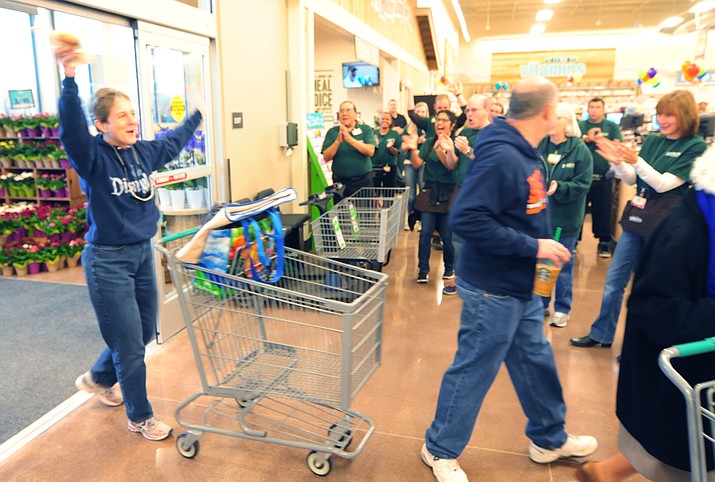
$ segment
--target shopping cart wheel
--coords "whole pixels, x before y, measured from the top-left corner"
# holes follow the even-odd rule
[[[176,439],[176,446],[178,451],[183,457],[191,459],[195,457],[199,453],[200,445],[198,440],[187,446],[184,440],[188,437],[188,433],[183,433],[178,435]]]
[[[307,464],[309,468],[315,475],[322,476],[327,476],[330,472],[332,467],[330,458],[327,455],[321,454],[316,451],[311,451],[307,457]]]

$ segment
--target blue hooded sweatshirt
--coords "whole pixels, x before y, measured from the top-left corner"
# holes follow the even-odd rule
[[[533,148],[515,128],[502,119],[496,119],[492,125],[482,131],[474,152],[475,158],[450,214],[451,225],[454,232],[464,239],[465,245],[458,260],[457,270],[460,277],[474,286],[495,294],[512,296],[525,301],[531,299],[535,270],[536,255],[538,250],[537,238],[551,238],[546,189],[545,164],[537,149]]]
[[[131,194],[131,189],[141,198],[150,196],[151,174],[179,155],[202,120],[201,113],[197,111],[179,127],[162,139],[150,141],[137,141],[133,148],[117,149],[105,142],[101,134],[92,137],[88,130],[87,120],[82,109],[75,78],[64,78],[63,89],[59,102],[60,139],[74,168],[80,177],[80,185],[88,199],[87,219],[89,230],[85,237],[89,243],[104,245],[125,245],[149,240],[156,234],[159,211],[154,198],[145,202],[134,198]],[[117,156],[121,156],[126,172]]]

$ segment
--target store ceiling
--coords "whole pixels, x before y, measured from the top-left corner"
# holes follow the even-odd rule
[[[553,18],[546,23],[546,34],[579,31],[601,31],[617,29],[628,29],[642,27],[655,27],[663,20],[668,17],[685,13],[694,2],[687,0],[563,0],[557,5],[544,5],[544,0],[460,0],[461,5],[472,40],[488,36],[519,35],[528,34],[535,21],[536,12],[543,8],[550,8],[554,10]]]

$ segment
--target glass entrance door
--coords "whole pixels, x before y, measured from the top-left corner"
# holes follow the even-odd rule
[[[198,225],[209,211],[212,200],[212,180],[215,176],[214,141],[210,108],[210,74],[209,39],[167,29],[142,22],[137,23],[142,120],[142,134],[145,139],[159,138],[177,127],[198,107],[205,116],[193,139],[186,145],[181,154],[154,176],[162,217],[162,225],[158,236],[177,233]],[[158,280],[160,313],[157,339],[160,344],[184,328],[184,320],[165,259],[157,255],[156,263]],[[174,249],[186,242],[188,238],[167,244],[168,249]]]

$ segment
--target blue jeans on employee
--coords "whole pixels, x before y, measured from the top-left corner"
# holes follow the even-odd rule
[[[451,228],[449,224],[449,213],[441,213],[421,212],[421,230],[419,238],[418,251],[418,268],[420,273],[429,273],[430,269],[431,239],[435,229],[439,232],[443,247],[444,271],[453,270],[455,258]]]
[[[418,185],[421,191],[424,186],[424,175],[425,165],[423,164],[420,168],[416,169],[410,164],[404,164],[405,170],[405,179],[406,185],[409,189],[408,206],[408,213],[411,213],[414,209],[414,205],[417,193]]]
[[[91,369],[93,380],[99,385],[110,387],[119,381],[124,399],[127,416],[132,422],[141,422],[153,416],[153,411],[147,396],[146,385],[145,346],[155,337],[158,305],[158,297],[151,240],[127,245],[105,245],[87,244],[82,255],[83,269],[102,336],[108,347],[101,354]]]
[[[598,317],[591,326],[589,337],[594,340],[604,344],[612,344],[615,334],[616,328],[622,305],[625,289],[631,277],[641,250],[647,241],[647,237],[627,231],[623,231],[618,241],[606,278],[600,312]]]
[[[539,447],[551,450],[562,446],[568,437],[565,431],[565,406],[552,348],[543,332],[543,306],[539,297],[534,294],[528,302],[509,296],[491,294],[459,278],[457,282],[458,292],[463,301],[457,350],[454,360],[443,376],[435,418],[426,432],[426,446],[430,453],[441,458],[457,458],[469,442],[481,405],[501,366],[504,362],[527,419],[526,436]]]
[[[566,236],[561,236],[560,243],[568,249],[571,254],[571,258],[567,263],[563,265],[560,273],[557,279],[555,289],[555,297],[554,308],[555,312],[559,312],[568,314],[570,312],[573,298],[573,288],[574,250],[575,245],[578,239],[578,234]],[[548,308],[552,297],[542,297],[543,307]]]

